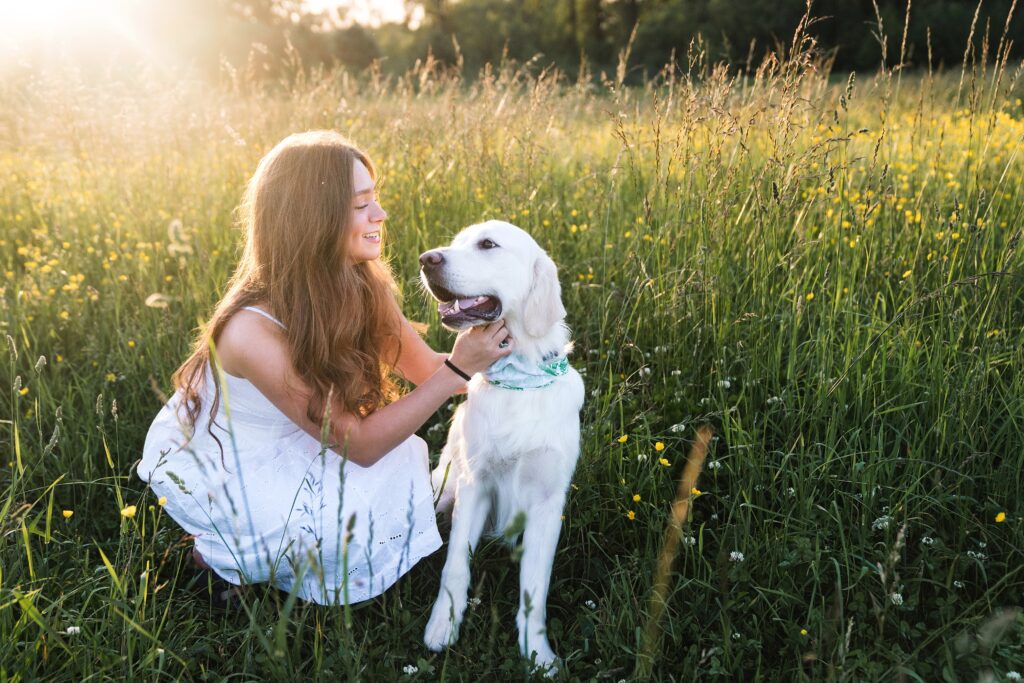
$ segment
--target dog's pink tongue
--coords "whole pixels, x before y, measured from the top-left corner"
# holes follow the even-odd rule
[[[479,305],[487,300],[490,297],[484,296],[478,296],[476,297],[459,299],[457,303],[459,308],[463,310],[469,309]]]

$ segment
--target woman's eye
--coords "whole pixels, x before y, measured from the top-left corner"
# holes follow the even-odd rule
[[[363,210],[367,208],[368,206],[368,204],[364,204],[362,205],[354,207],[358,210]]]
[[[499,246],[490,239],[483,239],[478,243],[478,247],[482,249],[493,249]]]

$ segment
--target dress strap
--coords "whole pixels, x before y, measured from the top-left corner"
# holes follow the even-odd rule
[[[240,309],[253,312],[258,314],[262,316],[271,321],[279,326],[283,329],[287,330],[286,326],[280,321],[268,313],[256,307],[252,306],[244,306]]]

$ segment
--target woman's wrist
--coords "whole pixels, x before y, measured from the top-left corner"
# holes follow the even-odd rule
[[[444,365],[452,372],[468,383],[471,379],[471,375],[451,361],[451,357],[444,359]]]
[[[446,363],[448,359],[444,358],[435,372],[432,379],[440,383],[448,395],[453,395],[464,391],[467,383],[466,380],[454,372]]]

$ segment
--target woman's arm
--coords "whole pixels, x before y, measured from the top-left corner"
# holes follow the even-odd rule
[[[404,378],[415,385],[421,384],[441,367],[448,355],[436,352],[427,344],[409,321],[401,316],[400,355],[395,366],[396,371]]]
[[[273,323],[257,315],[240,312],[228,322],[217,341],[217,349],[222,368],[228,373],[248,380],[295,424],[318,440],[321,435],[320,425],[310,420],[306,413],[312,391],[296,374],[291,362],[284,333]],[[440,366],[410,393],[364,418],[349,412],[338,402],[332,404],[330,429],[335,451],[347,454],[349,460],[363,466],[370,466],[413,434],[449,398],[463,387],[465,381],[448,368]],[[502,322],[461,332],[453,348],[452,361],[469,374],[484,370],[494,361],[510,352],[510,348],[500,349],[497,345],[508,335]]]

